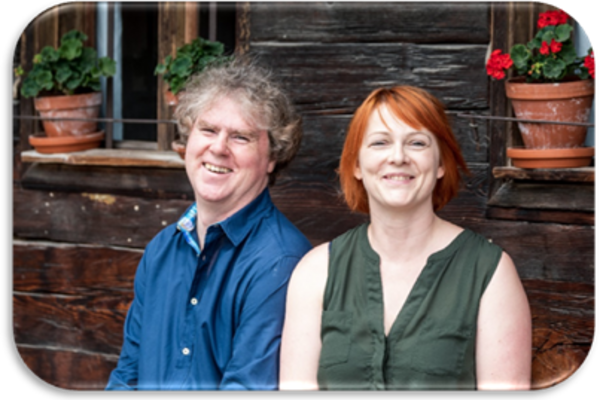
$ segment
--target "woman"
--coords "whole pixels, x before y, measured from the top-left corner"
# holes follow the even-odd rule
[[[281,352],[280,389],[528,389],[530,384],[531,352],[531,323],[528,302],[514,265],[508,255],[480,235],[439,218],[436,214],[457,192],[460,180],[459,168],[466,172],[467,168],[447,120],[443,105],[427,92],[413,87],[374,90],[357,110],[349,127],[339,167],[341,186],[350,209],[370,214],[370,222],[353,229],[330,242],[318,246],[306,255],[295,269],[289,285]]]

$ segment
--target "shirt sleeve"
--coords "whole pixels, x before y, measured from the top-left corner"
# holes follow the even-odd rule
[[[105,390],[137,390],[138,374],[139,346],[141,334],[142,311],[144,302],[145,272],[145,266],[146,252],[138,265],[134,282],[134,298],[132,302],[125,321],[123,333],[123,343],[117,367],[111,373]]]
[[[239,323],[234,335],[232,356],[225,369],[220,385],[219,390],[277,390],[278,386],[280,342],[284,316],[288,281],[292,270],[299,261],[298,257],[283,257],[275,262],[262,274],[250,284],[241,312]]]

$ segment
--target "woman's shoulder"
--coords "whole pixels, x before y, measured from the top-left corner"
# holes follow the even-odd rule
[[[329,246],[330,242],[326,242],[316,246],[306,253],[295,268],[294,273],[296,275],[319,275],[323,273],[323,269],[326,272],[328,262],[329,250]]]

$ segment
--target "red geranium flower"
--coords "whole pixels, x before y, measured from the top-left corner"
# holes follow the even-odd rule
[[[486,65],[487,74],[496,79],[503,79],[506,75],[505,70],[510,68],[513,64],[509,54],[502,54],[502,50],[498,49],[493,51]]]
[[[550,52],[555,53],[559,53],[562,48],[562,43],[558,42],[556,42],[554,38],[551,41],[550,46],[546,41],[542,42],[542,44],[540,50],[540,54],[545,55],[549,55]]]
[[[541,29],[547,26],[554,26],[563,24],[567,23],[568,19],[568,14],[561,10],[557,10],[555,11],[549,11],[539,14],[538,24],[538,28]]]
[[[588,70],[590,75],[594,80],[595,78],[595,60],[593,50],[589,55],[585,57],[584,61],[584,65]]]

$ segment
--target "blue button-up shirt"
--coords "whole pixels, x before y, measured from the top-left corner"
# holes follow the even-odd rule
[[[254,389],[259,390],[273,390],[278,388],[278,358],[288,280],[296,263],[312,247],[305,237],[272,203],[269,193],[266,188],[261,195],[231,217],[208,228],[204,248],[200,249],[195,228],[195,205],[191,206],[179,222],[164,229],[149,243],[137,269],[134,285],[134,297],[124,325],[124,341],[117,367],[111,374],[106,389],[182,390]]]

